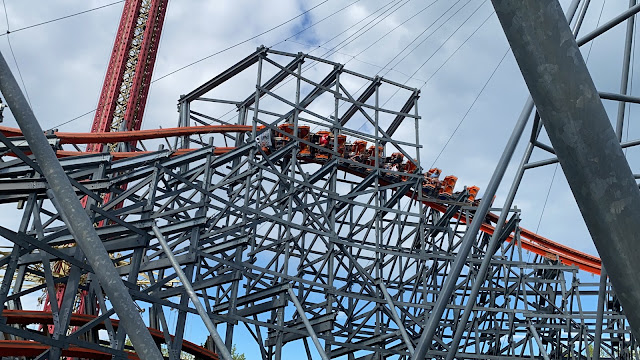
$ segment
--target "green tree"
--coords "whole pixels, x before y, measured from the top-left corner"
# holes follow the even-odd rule
[[[246,358],[244,354],[242,353],[237,353],[236,345],[233,345],[231,351],[232,359],[235,360],[246,360]]]

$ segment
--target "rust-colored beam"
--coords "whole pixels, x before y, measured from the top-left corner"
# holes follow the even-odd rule
[[[45,324],[53,324],[52,312],[21,310],[4,310],[3,315],[7,324],[16,325]],[[48,348],[48,346],[29,341],[0,341],[0,356],[36,356]],[[191,342],[183,340],[183,351],[206,360],[219,360],[217,354]],[[69,354],[69,356],[84,358],[101,359],[111,359],[111,355],[106,353],[99,352],[95,350],[71,346],[69,350],[75,347],[74,351],[84,352],[84,356]],[[81,326],[95,319],[94,315],[81,314],[71,313],[70,325],[75,326]],[[34,355],[24,354],[8,354],[3,351],[10,352],[14,350],[22,344],[24,348],[35,349],[39,346],[43,348]],[[154,340],[160,343],[164,343],[164,336],[161,330],[152,328],[148,328]],[[119,320],[109,319],[115,330],[119,327]],[[130,359],[138,359],[137,355],[131,353]],[[102,323],[97,326],[104,326]],[[173,335],[169,335],[173,339]],[[63,356],[65,354],[63,349]],[[93,354],[98,357],[90,355]]]
[[[180,136],[213,133],[227,133],[250,132],[252,126],[244,125],[213,125],[209,126],[204,126],[184,127],[161,129],[130,131],[103,133],[88,133],[56,132],[55,134],[60,140],[60,144],[79,144],[102,143],[124,142]],[[0,130],[5,136],[9,137],[22,136],[20,129],[0,126]],[[98,151],[88,151],[92,153]]]
[[[97,141],[108,142],[119,142],[199,134],[245,132],[251,131],[251,126],[239,125],[213,125],[211,126],[201,126],[146,130],[100,134],[84,133],[67,133],[59,132],[55,133],[63,144],[79,144]],[[546,238],[527,229],[521,227],[521,246],[526,250],[545,257],[558,260],[567,265],[577,266],[582,270],[599,276],[602,263],[598,257],[584,253]],[[151,152],[113,152],[113,161],[128,158],[150,153]],[[22,135],[19,129],[0,126],[0,131],[8,137],[18,136]],[[65,157],[86,155],[86,152],[57,150],[58,157]],[[442,212],[446,211],[446,206],[428,201],[423,201],[427,206]],[[221,155],[233,150],[235,147],[216,147],[213,155]],[[484,223],[481,227],[481,231],[488,234],[493,234],[495,228],[489,224]],[[358,176],[363,176],[363,174],[348,167],[344,166],[340,169]],[[178,156],[196,149],[179,149],[170,156]],[[487,217],[493,223],[498,221],[497,215],[489,213]],[[314,159],[301,158],[301,161],[314,162]],[[466,223],[467,219],[463,217],[455,216],[461,221]],[[512,241],[514,237],[509,237],[506,241]],[[413,193],[407,193],[407,196],[413,196]]]
[[[34,358],[50,348],[49,346],[32,341],[22,340],[0,340],[0,357],[25,357]],[[74,345],[71,345],[66,348],[61,350],[63,356],[70,358],[80,358],[104,360],[108,360],[112,358],[112,355],[108,353],[91,349],[79,347]],[[127,355],[128,359],[137,360],[140,358],[134,353],[130,351]]]

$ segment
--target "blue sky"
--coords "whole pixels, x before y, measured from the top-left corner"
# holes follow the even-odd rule
[[[371,75],[388,73],[390,79],[422,89],[420,104],[423,166],[428,167],[433,162],[447,174],[458,175],[460,185],[478,185],[484,190],[527,96],[526,88],[511,53],[505,56],[508,46],[489,2],[481,0],[445,1],[407,0],[386,7],[382,0],[360,1],[304,32],[297,33],[351,3],[329,0],[307,14],[271,32],[154,83],[150,92],[143,128],[171,127],[177,124],[176,102],[179,97],[239,60],[262,44],[270,46],[290,37],[275,48],[292,52],[311,52],[348,65],[349,69]],[[92,114],[61,126],[65,122],[95,108],[106,69],[122,6],[117,5],[73,18],[13,33],[0,39],[0,49],[14,70],[19,66],[32,106],[44,128],[58,127],[61,131],[89,131]],[[271,28],[322,2],[289,0],[265,1],[214,1],[183,0],[170,2],[154,75],[156,79],[196,60],[219,51]],[[555,165],[527,171],[514,205],[522,209],[523,226],[554,240],[592,254],[596,253],[561,170],[553,177]],[[619,26],[583,49],[599,91],[618,91],[624,26]],[[15,29],[109,3],[105,0],[84,1],[6,0],[8,29]],[[593,0],[581,33],[585,34],[624,9],[625,2]],[[360,25],[347,29],[381,8],[397,9],[377,25],[356,33]],[[497,196],[497,205],[503,200],[524,149],[522,140]],[[631,116],[625,123],[625,138],[637,139],[640,131],[636,123],[638,110],[630,105]],[[634,172],[639,173],[639,152],[631,148],[627,153]],[[13,210],[3,207],[3,223],[13,222]],[[612,121],[617,110],[617,103],[604,101]],[[533,160],[548,158],[548,153],[534,152]],[[3,125],[16,126],[9,113]],[[7,38],[11,41],[16,61],[11,57]],[[338,52],[326,51],[340,43]],[[382,69],[390,60],[392,69]],[[637,88],[631,85],[631,94],[637,94]],[[203,332],[193,331],[194,340]],[[432,3],[428,9],[410,18]],[[412,42],[424,30],[425,35]],[[7,25],[0,19],[0,29]]]

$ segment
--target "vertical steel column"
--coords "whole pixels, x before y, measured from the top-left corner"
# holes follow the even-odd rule
[[[486,191],[483,196],[484,200],[480,204],[461,242],[458,253],[454,262],[451,267],[449,272],[423,330],[415,352],[411,359],[415,360],[420,359],[424,359],[431,345],[432,340],[443,313],[455,288],[456,283],[465,264],[470,251],[476,239],[476,236],[491,206],[491,202],[504,175],[520,138],[528,121],[529,116],[521,116],[515,126],[510,138],[491,178]]]
[[[69,230],[84,253],[96,276],[122,322],[139,356],[143,359],[162,359],[162,356],[145,325],[127,289],[115,268],[101,240],[98,236],[85,210],[82,206],[67,176],[46,139],[44,133],[22,93],[4,58],[0,52],[0,88],[38,163],[57,201],[61,215],[64,215]]]
[[[419,222],[418,226],[419,236],[419,249],[424,249],[425,243],[425,233],[424,229],[425,217],[423,217],[425,206],[423,201],[424,195],[423,191],[417,191],[417,195],[419,214]],[[418,114],[418,101],[420,93],[420,90],[417,90],[414,97],[414,112],[415,116],[414,121],[415,132],[416,150],[416,161],[419,166],[421,166],[420,147],[419,148],[420,140],[420,134]],[[421,187],[425,179],[420,179],[419,183]],[[420,170],[422,173],[423,169]]]
[[[633,40],[633,36],[635,21],[635,14],[627,20],[627,26],[625,38],[625,45],[623,59],[623,64],[620,88],[620,94],[625,95],[627,94],[628,86],[629,82],[630,64]],[[617,123],[616,130],[616,134],[619,140],[622,140],[622,135],[625,112],[626,102],[620,101],[618,105]],[[629,9],[636,5],[636,0],[629,0]]]
[[[450,360],[454,358],[465,328],[464,324],[468,322],[470,316],[478,294],[491,262],[492,254],[488,252],[483,260],[479,269],[476,275],[476,279],[472,287],[471,292],[468,297],[466,306],[458,323],[460,324],[456,329],[450,345],[451,350],[445,359]],[[496,249],[501,232],[506,220],[524,173],[524,165],[528,162],[534,147],[532,138],[528,145],[522,160],[517,171],[511,187],[504,202],[503,207],[488,246],[487,249]],[[529,96],[519,118],[530,117],[533,110],[534,104],[533,99]],[[581,0],[573,0],[567,12],[567,17],[570,22],[573,18]],[[581,19],[579,18],[573,34],[577,34],[580,28]],[[538,131],[534,123],[533,133]]]
[[[188,127],[190,118],[190,102],[184,99],[185,95],[181,95],[181,100],[178,105],[179,109],[179,127]],[[184,149],[189,148],[190,144],[189,135],[184,135],[180,140],[179,148]]]
[[[490,265],[492,257],[491,249],[495,249],[498,245],[498,241],[512,204],[524,171],[524,166],[525,160],[524,158],[515,177],[514,183],[508,194],[497,222],[492,236],[487,247],[487,252],[476,275],[476,279],[472,286],[464,311],[460,318],[450,345],[450,351],[447,355],[446,359],[450,360],[454,358],[461,339],[474,305],[481,286],[484,282],[485,277]],[[533,101],[530,97],[527,101],[518,121],[518,123],[522,122],[526,122],[531,115],[534,105]],[[531,143],[527,152],[530,154],[533,147]],[[483,198],[487,199],[486,194]]]
[[[604,266],[601,267],[601,269],[597,306],[596,323],[594,339],[593,356],[593,360],[600,360],[600,355],[602,334],[602,330],[604,310],[604,305],[606,293],[607,277],[606,271]]]
[[[379,93],[380,83],[376,77],[377,86],[375,87],[374,102],[375,107],[374,114],[375,140],[374,144],[375,148],[373,153],[375,157],[374,162],[376,175],[375,182],[375,206],[376,206],[374,223],[375,241],[375,250],[374,279],[377,281],[382,281],[382,269],[383,261],[381,253],[382,233],[384,229],[381,223],[380,211],[378,210],[381,206],[380,191],[379,187],[381,174],[380,169],[380,156],[383,156],[379,152],[380,143],[379,122]],[[377,336],[381,333],[381,327],[383,314],[380,303],[376,303],[375,330],[374,334]],[[378,352],[373,359],[382,360],[381,352]],[[378,293],[376,295],[381,297],[382,293],[374,287]],[[381,345],[377,342],[376,348],[380,349]]]
[[[328,209],[330,209],[329,218],[329,224],[331,232],[329,241],[327,243],[327,267],[328,271],[327,276],[327,285],[334,289],[335,275],[337,271],[334,241],[338,240],[336,222],[336,201],[334,197],[329,197]],[[331,129],[333,133],[333,151],[339,154],[339,144],[338,140],[339,132],[337,128],[340,124],[339,110],[340,106],[339,98],[340,94],[340,78],[342,71],[336,73],[335,82],[334,107],[334,125]],[[331,170],[329,188],[332,193],[336,193],[337,185],[337,172],[339,163],[337,161]],[[332,291],[326,291],[326,314],[332,314],[334,310],[333,304],[335,300]],[[331,341],[325,341],[325,353],[331,354]],[[327,334],[330,338],[332,335],[331,331],[328,331]]]
[[[640,302],[640,288],[636,280],[640,265],[637,259],[640,255],[640,243],[635,240],[640,230],[640,192],[586,66],[576,42],[557,0],[543,0],[516,2],[501,0],[492,0],[495,9],[550,139],[592,237],[622,304],[634,334],[640,334],[640,313],[637,309]]]
[[[574,34],[577,34],[579,29],[580,29],[585,18],[586,13],[590,4],[590,0],[585,0],[585,1],[581,9],[580,13],[576,22],[574,25]]]

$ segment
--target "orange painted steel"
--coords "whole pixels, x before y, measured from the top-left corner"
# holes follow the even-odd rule
[[[239,125],[213,125],[211,126],[200,126],[160,129],[131,131],[112,132],[104,133],[85,133],[57,132],[53,133],[60,139],[60,144],[77,144],[106,143],[125,142],[179,136],[213,133],[223,133],[246,132],[251,131],[251,126]],[[22,136],[21,129],[0,126],[0,130],[6,137]]]
[[[601,261],[598,257],[584,253],[553,241],[524,228],[520,228],[520,233],[521,237],[520,244],[522,248],[526,250],[549,259],[557,260],[566,265],[575,266],[582,270],[596,275],[600,275],[601,267]],[[425,205],[443,213],[447,210],[447,207],[441,203],[432,202],[427,200],[422,200]],[[487,223],[482,223],[480,231],[490,235],[494,233],[495,227]],[[369,175],[345,166],[340,166],[340,169],[354,175],[363,177]],[[490,222],[497,223],[498,217],[496,214],[490,213],[486,216]],[[453,217],[464,223],[468,223],[468,219],[458,213]],[[408,191],[405,195],[409,197],[416,197],[413,191]],[[312,159],[301,159],[308,162],[319,162]],[[506,239],[510,242],[513,241],[513,234]],[[391,184],[382,180],[381,185],[388,185]]]
[[[150,151],[139,151],[135,152],[113,152],[109,153],[114,161],[133,157],[151,153],[155,153]],[[56,153],[59,158],[77,156],[87,155],[94,154],[98,154],[100,153],[94,152],[95,153],[89,152],[71,151],[61,150],[57,150]],[[213,150],[214,155],[221,155],[226,153],[236,148],[234,147],[218,147]],[[182,155],[198,149],[180,149],[173,151],[171,155],[172,157]]]
[[[25,357],[34,358],[50,348],[50,347],[33,341],[21,340],[0,340],[0,357]],[[69,358],[82,358],[104,360],[108,360],[112,358],[111,354],[91,349],[83,348],[71,345],[62,350],[62,356]],[[137,360],[140,358],[134,353],[127,353],[127,359]]]
[[[593,274],[600,275],[601,267],[601,260],[597,257],[584,253],[553,241],[524,228],[520,228],[521,239],[520,244],[524,249],[547,258],[560,261],[566,265],[578,266],[582,270],[586,271]],[[441,212],[445,212],[447,208],[441,204],[425,201],[425,204],[432,208]],[[483,223],[480,230],[485,233],[491,235],[495,232],[495,227],[487,223]],[[497,215],[490,213],[486,218],[495,223],[498,219]],[[457,214],[454,217],[466,224],[469,220],[465,217]],[[507,239],[508,242],[514,240],[511,234]]]
[[[53,324],[52,312],[20,310],[4,310],[2,314],[5,319],[7,324],[16,325],[43,324]],[[211,351],[183,339],[182,351],[203,359],[212,360],[219,360],[218,355]],[[34,355],[24,354],[5,354],[4,351],[14,351],[14,346],[10,344],[16,341],[0,341],[0,356],[36,356],[49,347],[35,342],[27,341],[22,341],[27,348],[37,348],[42,347],[42,350]],[[67,354],[71,356],[85,358],[92,358],[101,359],[104,354],[106,359],[111,359],[111,355],[94,350],[74,346],[70,346],[68,350],[82,351],[86,353],[82,355]],[[70,326],[81,326],[95,319],[94,315],[79,314],[71,313]],[[164,336],[162,331],[152,328],[148,328],[153,338],[159,343],[164,343]],[[119,320],[109,319],[115,330],[119,325]],[[130,354],[129,359],[138,359],[134,352]],[[92,354],[98,355],[101,357],[85,356]],[[172,340],[175,336],[170,335]],[[66,355],[64,351],[63,349],[63,355]]]
[[[90,141],[95,143],[97,137],[103,142],[127,141],[160,138],[172,136],[182,136],[196,134],[236,132],[246,132],[251,131],[251,126],[235,125],[214,125],[212,126],[199,126],[165,129],[118,132],[102,134],[82,133],[54,133],[64,143],[80,143]],[[524,228],[520,228],[522,248],[539,255],[552,259],[561,261],[563,264],[577,266],[582,270],[598,275],[600,274],[601,262],[598,257],[584,253],[553,241]],[[151,152],[121,152],[111,154],[114,160],[129,158]],[[18,129],[0,126],[0,130],[6,137],[21,136],[22,132]],[[89,154],[84,152],[57,150],[58,157],[78,156]],[[423,201],[426,205],[441,212],[446,211],[446,206],[435,202]],[[232,151],[234,147],[219,147],[214,149],[214,155],[220,155]],[[484,233],[493,234],[495,228],[489,224],[484,223],[481,228]],[[343,165],[342,170],[358,176],[367,175],[357,171]],[[172,157],[180,155],[197,149],[180,149],[172,153]],[[486,216],[491,223],[496,223],[498,219],[497,215],[490,213]],[[317,159],[301,157],[301,160],[309,162],[317,162]],[[354,145],[364,148],[366,142],[355,141]],[[459,215],[454,216],[465,224],[468,219]],[[510,236],[507,241],[512,241],[514,237]],[[412,193],[406,194],[413,197]],[[115,137],[119,139],[114,141]]]

